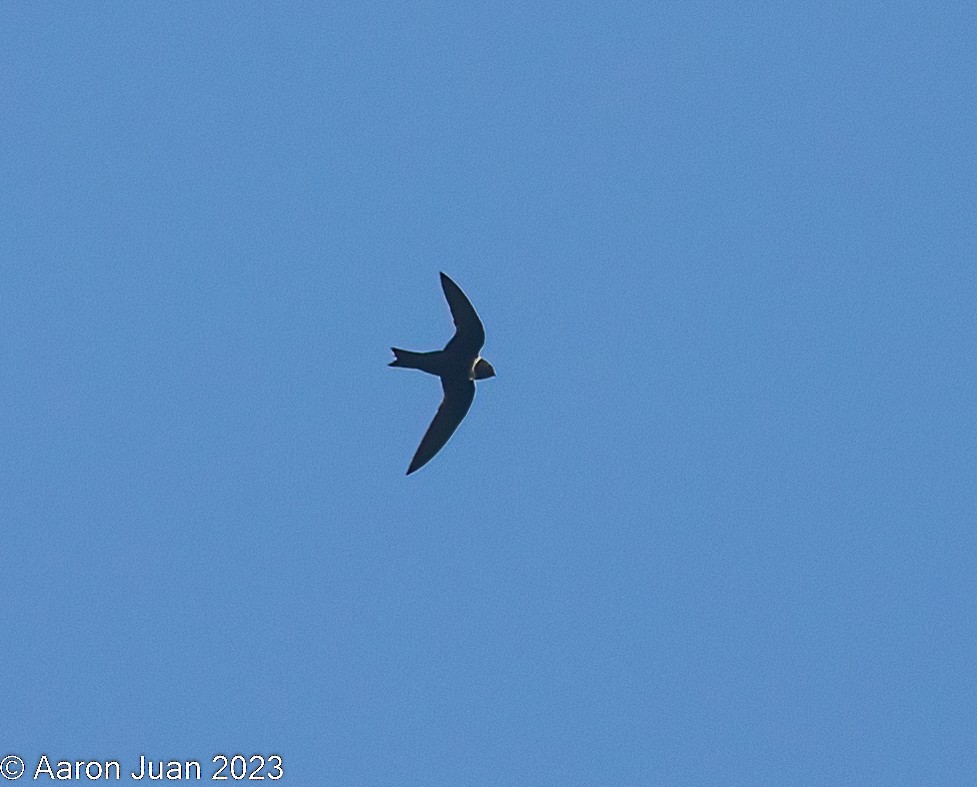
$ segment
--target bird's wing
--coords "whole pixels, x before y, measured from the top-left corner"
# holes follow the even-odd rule
[[[485,343],[485,334],[483,325],[470,301],[460,288],[446,275],[442,271],[440,275],[442,287],[451,312],[456,331],[448,346],[469,352],[474,358]]]
[[[472,380],[448,381],[442,379],[444,398],[435,416],[423,438],[407,470],[407,475],[413,473],[432,459],[448,441],[469,410],[475,395],[475,384]]]

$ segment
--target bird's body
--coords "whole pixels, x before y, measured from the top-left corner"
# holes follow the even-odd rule
[[[395,359],[389,366],[418,369],[437,376],[441,379],[444,398],[412,460],[407,472],[411,474],[432,459],[445,444],[468,412],[475,395],[475,381],[495,376],[494,368],[478,355],[485,341],[484,328],[468,298],[449,277],[441,273],[441,284],[456,327],[455,334],[442,350],[422,353],[393,348]]]

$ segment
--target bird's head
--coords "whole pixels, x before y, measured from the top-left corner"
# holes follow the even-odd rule
[[[482,358],[478,358],[473,367],[472,374],[472,380],[478,380],[490,378],[496,376],[496,373],[493,366],[488,362]]]

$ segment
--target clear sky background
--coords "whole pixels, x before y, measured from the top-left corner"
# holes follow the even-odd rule
[[[35,763],[42,752],[56,759],[210,758],[217,753],[281,753],[289,784],[973,784],[977,766],[977,18],[973,3],[371,3],[344,4],[4,3],[0,16],[0,589],[2,613],[0,748]],[[437,271],[454,277],[480,311],[498,378],[480,383],[473,410],[445,450],[413,477],[403,473],[442,395],[433,377],[387,368],[390,346],[437,349],[453,332]]]

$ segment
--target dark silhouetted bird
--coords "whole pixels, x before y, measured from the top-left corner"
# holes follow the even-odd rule
[[[444,397],[407,470],[408,476],[430,461],[447,442],[469,410],[475,395],[475,381],[495,376],[495,371],[491,364],[478,355],[486,339],[484,328],[471,303],[459,287],[442,271],[439,278],[456,327],[455,334],[442,350],[422,353],[392,348],[396,359],[389,366],[418,369],[440,377],[444,393]]]

